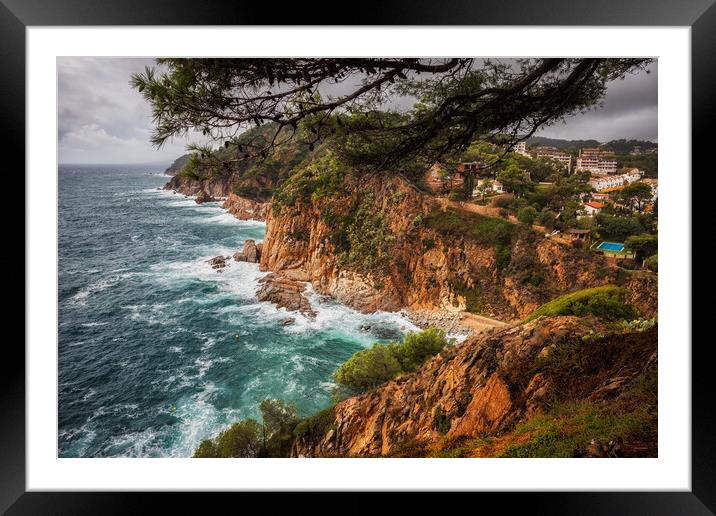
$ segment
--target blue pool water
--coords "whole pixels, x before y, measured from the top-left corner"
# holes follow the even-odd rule
[[[397,314],[381,313],[365,315],[312,293],[308,296],[319,315],[312,321],[296,313],[294,325],[282,326],[286,311],[255,300],[256,281],[263,275],[255,264],[233,262],[220,274],[205,262],[212,256],[233,254],[249,238],[262,241],[265,231],[264,223],[239,221],[224,212],[216,202],[199,205],[181,195],[157,189],[169,179],[159,171],[138,167],[59,167],[59,381],[58,448],[60,457],[140,456],[145,457],[189,457],[201,440],[214,435],[238,418],[258,416],[258,403],[267,397],[294,401],[303,416],[315,412],[330,403],[332,371],[352,354],[378,340],[395,339],[414,326]]]
[[[601,242],[598,246],[597,248],[603,250],[611,251],[616,252],[622,252],[624,248],[624,245],[620,243],[606,242]]]

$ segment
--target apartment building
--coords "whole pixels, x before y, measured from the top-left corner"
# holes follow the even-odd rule
[[[568,154],[554,147],[548,147],[545,146],[541,147],[532,148],[530,153],[533,157],[551,160],[557,162],[569,171],[571,170],[572,164],[572,157]]]
[[[629,172],[617,175],[597,175],[590,178],[588,182],[592,187],[592,188],[598,192],[623,186],[641,179],[641,175],[637,169],[631,169]]]
[[[605,175],[608,174],[615,174],[617,171],[617,161],[613,159],[614,153],[600,148],[585,148],[580,150],[579,156],[576,161],[575,171],[587,171],[593,174]]]

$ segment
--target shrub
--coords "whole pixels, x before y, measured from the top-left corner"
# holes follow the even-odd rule
[[[424,219],[426,226],[442,234],[457,237],[464,237],[473,239],[482,244],[503,245],[508,245],[511,241],[514,225],[508,221],[499,218],[483,216],[469,212],[458,211],[451,208],[443,211],[436,205]]]
[[[335,422],[335,406],[333,405],[324,409],[309,417],[300,420],[295,427],[293,433],[294,437],[299,438],[318,436],[325,434]]]
[[[392,346],[392,350],[401,367],[402,372],[414,371],[428,359],[441,351],[448,342],[444,331],[436,328],[429,328],[419,332],[408,332],[401,344],[396,344]]]
[[[337,369],[334,373],[334,378],[339,385],[355,391],[362,391],[376,386],[396,376],[400,371],[400,364],[390,350],[388,345],[377,343],[370,348],[357,352]]]
[[[254,419],[245,419],[234,424],[226,430],[222,432],[216,437],[212,439],[202,441],[194,453],[195,458],[248,458],[257,456],[261,448],[261,425]]]
[[[610,285],[577,291],[557,298],[543,305],[530,314],[525,320],[529,321],[541,316],[573,315],[582,316],[590,314],[608,320],[629,320],[637,318],[638,314],[632,305],[625,303],[626,289]]]
[[[538,223],[548,229],[552,229],[554,226],[556,221],[556,217],[554,213],[550,211],[542,211],[538,216]]]
[[[537,211],[534,207],[530,206],[525,207],[520,209],[517,213],[517,217],[520,222],[527,225],[532,225],[537,217]]]
[[[635,253],[637,260],[642,260],[657,253],[658,249],[658,235],[642,234],[643,235],[631,236],[625,240],[624,247],[627,251],[631,251]]]
[[[658,254],[654,254],[645,260],[645,266],[650,270],[656,272],[658,272]]]
[[[370,348],[357,352],[338,368],[334,373],[334,379],[339,385],[352,391],[363,391],[377,386],[393,378],[399,374],[415,370],[430,357],[436,354],[449,343],[444,331],[432,327],[419,333],[409,332],[401,343],[391,342],[387,344],[377,343]]]

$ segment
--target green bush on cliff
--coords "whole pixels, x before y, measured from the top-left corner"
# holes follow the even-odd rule
[[[249,458],[258,456],[261,446],[261,425],[254,419],[244,419],[234,424],[214,438],[202,441],[194,453],[193,458]]]
[[[419,333],[415,332],[408,332],[402,342],[376,343],[370,348],[357,352],[334,372],[334,379],[340,386],[349,390],[361,392],[379,385],[402,373],[414,371],[428,359],[438,353],[449,343],[444,331],[434,328],[429,328]]]
[[[299,421],[296,414],[296,406],[292,403],[287,403],[281,400],[268,400],[261,401],[260,408],[262,416],[261,424],[253,418],[244,419],[232,425],[215,437],[202,441],[194,453],[193,458],[237,458],[268,457],[285,457],[289,456],[295,428]]]
[[[482,244],[508,246],[511,240],[514,228],[514,224],[504,219],[485,216],[465,211],[459,211],[450,207],[444,211],[438,206],[434,206],[430,213],[424,218],[424,224],[439,233],[459,238],[463,237],[472,239]]]
[[[557,298],[539,307],[525,319],[529,321],[541,316],[574,315],[578,316],[593,315],[610,321],[621,320],[629,320],[637,318],[638,314],[634,307],[625,301],[627,293],[626,289],[613,285],[607,285],[578,291]]]

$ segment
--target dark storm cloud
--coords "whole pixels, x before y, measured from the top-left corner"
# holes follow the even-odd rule
[[[152,126],[150,107],[139,94],[128,85],[131,74],[155,64],[152,58],[58,58],[58,131],[60,163],[126,163],[167,162],[184,153],[188,141],[197,141],[196,135],[169,142],[160,150],[154,149],[149,142]],[[657,66],[655,62],[650,68],[651,74],[641,73],[610,83],[604,105],[584,114],[574,116],[559,124],[545,128],[537,134],[568,139],[596,139],[602,141],[622,138],[657,139]],[[339,95],[361,80],[357,76],[345,83],[321,88],[324,95]],[[388,104],[396,109],[408,109],[412,104],[412,99],[396,98]]]
[[[648,69],[649,73],[642,72],[632,75],[627,75],[624,80],[616,80],[609,84],[607,94],[602,105],[588,112],[567,119],[565,124],[559,124],[546,128],[539,133],[544,136],[569,139],[596,139],[602,141],[624,138],[633,139],[657,140],[658,70],[657,62],[653,62]]]

